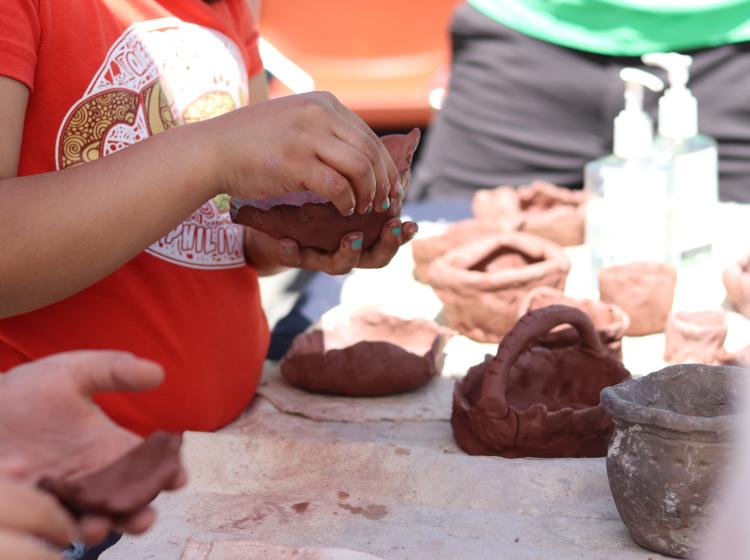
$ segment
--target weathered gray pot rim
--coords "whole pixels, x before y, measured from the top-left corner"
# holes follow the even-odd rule
[[[722,415],[713,417],[704,417],[690,416],[658,408],[652,408],[638,404],[622,396],[623,392],[653,376],[668,378],[677,376],[682,374],[686,367],[697,367],[709,369],[719,369],[738,376],[747,375],[743,368],[731,366],[712,366],[700,364],[680,364],[670,366],[642,377],[629,380],[617,385],[603,389],[601,393],[601,406],[610,414],[617,425],[628,424],[638,424],[657,427],[669,431],[681,433],[694,433],[699,432],[706,433],[725,434],[734,430],[739,414]]]

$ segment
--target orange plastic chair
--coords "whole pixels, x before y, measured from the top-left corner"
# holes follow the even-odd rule
[[[305,1],[297,0],[263,0],[260,23],[261,37],[271,46],[303,71],[285,82],[282,75],[271,83],[271,96],[276,97],[311,88],[330,91],[374,128],[404,128],[427,125],[432,113],[429,100],[432,90],[446,87],[449,64],[449,36],[448,29],[451,13],[460,0],[384,0],[376,1],[328,0]]]

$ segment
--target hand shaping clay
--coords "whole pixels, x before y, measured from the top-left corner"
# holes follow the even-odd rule
[[[519,318],[530,311],[553,305],[563,305],[579,309],[588,315],[592,321],[603,346],[615,359],[622,360],[622,338],[630,323],[628,315],[618,306],[611,304],[606,304],[600,301],[566,297],[563,292],[554,288],[542,286],[535,288],[529,292],[520,305]],[[557,327],[539,342],[549,347],[565,346],[578,343],[578,333],[574,328]]]
[[[665,331],[666,341],[664,359],[670,363],[690,363],[711,364],[716,363],[719,350],[723,348],[728,328],[726,315],[723,311],[717,310],[715,311],[689,312],[681,312],[671,313],[668,318]]]
[[[478,341],[497,342],[506,334],[517,320],[520,302],[531,289],[540,286],[550,286],[562,290],[571,264],[561,247],[547,240],[528,234],[513,232],[494,235],[454,249],[435,261],[428,270],[428,281],[444,304],[443,313],[448,326]]]
[[[449,337],[448,330],[430,321],[420,319],[406,320],[372,311],[352,315],[350,324],[340,324],[329,330],[315,329],[297,336],[281,364],[281,374],[292,384],[308,391],[354,397],[375,397],[400,393],[421,387],[442,370],[444,358],[443,348]]]
[[[93,474],[70,481],[56,480],[45,478],[38,484],[41,488],[50,492],[76,517],[91,514],[108,517],[116,520],[140,511],[156,498],[159,493],[173,484],[180,471],[180,452],[182,436],[163,432],[155,432],[135,448],[107,467]]]
[[[517,189],[507,186],[480,190],[474,195],[472,206],[475,217],[483,220],[496,221],[500,220],[511,221],[515,219],[519,230],[543,237],[564,246],[581,245],[584,240],[585,206],[589,196],[583,191],[559,187],[545,181],[536,181]]]
[[[666,264],[643,262],[609,267],[601,270],[599,276],[600,301],[617,305],[625,311],[630,318],[630,325],[625,334],[629,336],[638,336],[656,333],[664,330],[667,318],[672,306],[677,277],[674,268]]]
[[[335,252],[339,248],[341,240],[346,234],[361,231],[364,235],[362,249],[367,250],[377,241],[385,222],[400,215],[403,200],[391,199],[391,207],[383,213],[373,211],[368,214],[355,214],[345,217],[325,198],[310,192],[299,192],[272,199],[257,201],[235,199],[231,201],[231,215],[234,222],[254,228],[278,239],[285,238],[293,239],[301,247],[312,248],[327,252]],[[412,159],[420,138],[420,130],[414,129],[406,135],[389,135],[381,138],[399,171],[402,187],[406,190],[409,182]]]
[[[707,525],[713,521],[715,510],[712,503],[718,495],[719,485],[729,470],[731,450],[735,447],[740,418],[738,410],[743,377],[747,374],[738,368],[692,364],[673,366],[604,390],[601,396],[602,407],[611,415],[615,426],[615,433],[607,455],[607,471],[611,490],[618,512],[636,542],[643,547],[671,556],[684,557],[695,551],[704,541]]]
[[[749,318],[750,318],[750,254],[740,261],[726,269],[723,275],[724,284],[728,295],[728,299],[738,312]]]
[[[592,457],[605,455],[612,428],[612,422],[599,405],[599,393],[603,388],[626,380],[631,376],[620,362],[603,350],[591,319],[579,309],[558,304],[526,313],[502,341],[495,357],[471,368],[463,379],[456,381],[451,421],[456,442],[465,451],[474,455],[499,455],[507,458],[528,457]],[[569,347],[549,348],[535,343],[549,331],[563,324],[571,324],[578,333],[578,343]]]
[[[432,262],[451,250],[482,238],[507,231],[512,230],[498,223],[470,219],[461,221],[450,225],[443,234],[422,239],[416,238],[411,243],[415,265],[414,276],[419,282],[428,282],[427,271]]]
[[[744,368],[750,368],[750,345],[737,352],[733,353],[727,352],[724,348],[720,348],[715,355],[715,363],[720,365],[741,367]]]

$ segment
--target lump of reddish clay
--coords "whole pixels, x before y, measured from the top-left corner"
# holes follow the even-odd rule
[[[552,242],[533,235],[516,232],[493,235],[454,249],[435,261],[428,269],[428,282],[444,304],[443,315],[448,326],[473,339],[485,342],[498,342],[510,329],[517,320],[519,305],[529,291],[538,286],[548,286],[563,290],[570,267],[570,262],[561,247]]]
[[[665,328],[667,317],[672,307],[677,278],[676,271],[669,264],[642,262],[609,267],[601,270],[599,276],[599,284],[600,298],[603,302],[615,304],[624,310],[630,318],[630,325],[625,334],[629,336],[638,336],[662,332]]]
[[[499,455],[507,458],[530,457],[596,457],[605,455],[613,427],[610,418],[599,405],[599,394],[602,389],[629,379],[630,375],[620,362],[603,349],[591,319],[580,309],[559,305],[554,305],[532,311],[523,316],[503,339],[496,355],[469,369],[465,377],[457,381],[454,390],[451,423],[456,441],[463,450],[472,455]],[[566,347],[550,348],[537,343],[555,327],[570,324],[578,332],[577,343]]]
[[[630,323],[628,315],[619,307],[613,304],[607,304],[598,300],[576,299],[565,296],[563,292],[554,288],[542,286],[530,291],[521,303],[519,311],[519,318],[531,311],[553,305],[564,305],[577,308],[587,314],[592,321],[602,344],[610,353],[615,358],[622,360],[622,339]],[[547,346],[563,346],[577,343],[578,337],[577,331],[572,328],[558,327],[540,341]]]
[[[91,514],[108,517],[117,520],[140,511],[156,498],[161,491],[171,487],[180,471],[180,452],[182,436],[163,432],[155,432],[132,450],[102,470],[80,478],[68,481],[45,478],[39,483],[40,487],[51,493],[76,517]]]
[[[312,392],[357,397],[377,397],[413,390],[425,384],[442,370],[444,358],[443,348],[449,337],[448,330],[430,321],[420,319],[406,320],[372,311],[353,314],[350,323],[341,323],[328,330],[318,328],[302,334],[296,338],[281,364],[281,374],[293,385]]]
[[[723,279],[729,301],[738,312],[749,318],[750,318],[750,254],[738,262],[726,269],[723,275]]]
[[[667,320],[665,331],[665,347],[664,360],[672,364],[685,363],[697,363],[710,365],[717,362],[717,355],[723,347],[727,334],[728,327],[726,315],[723,311],[715,310],[716,311],[684,312],[671,313]]]
[[[231,201],[231,215],[234,222],[248,226],[263,232],[277,239],[287,238],[296,241],[300,247],[311,248],[333,253],[339,248],[341,240],[346,234],[359,231],[363,233],[363,250],[370,248],[377,240],[385,223],[389,220],[400,216],[403,200],[391,198],[391,205],[387,211],[381,213],[373,211],[368,214],[355,213],[349,217],[341,215],[335,206],[319,195],[309,192],[299,192],[272,199],[257,201],[235,199]],[[411,163],[420,138],[420,131],[414,128],[409,134],[383,136],[381,140],[389,152],[399,172],[402,187],[406,190],[410,177]]]
[[[588,197],[584,191],[563,188],[544,181],[535,181],[530,184],[516,188],[509,186],[503,186],[492,189],[483,189],[476,192],[473,198],[472,205],[474,216],[479,219],[494,222],[500,221],[510,223],[515,220],[520,231],[538,235],[564,246],[580,245],[584,241],[585,207]]]

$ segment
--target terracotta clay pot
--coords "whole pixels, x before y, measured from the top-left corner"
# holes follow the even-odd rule
[[[677,278],[675,269],[668,264],[644,262],[609,267],[601,270],[599,276],[600,301],[617,305],[625,311],[630,318],[630,325],[625,334],[629,336],[638,336],[656,333],[664,330],[668,314],[672,307]]]
[[[664,360],[671,363],[691,363],[712,364],[716,362],[717,354],[724,344],[728,328],[726,314],[722,311],[714,311],[690,312],[681,312],[671,313],[668,318],[665,331],[666,339]]]
[[[290,194],[276,198],[258,201],[231,199],[231,216],[233,221],[266,233],[275,239],[287,238],[295,240],[301,247],[312,248],[327,252],[334,252],[339,248],[341,240],[346,234],[358,231],[363,233],[363,250],[369,249],[378,239],[385,222],[401,215],[402,199],[392,199],[390,208],[382,213],[373,211],[368,214],[355,213],[350,216],[344,216],[326,199],[316,194],[305,191]],[[420,130],[414,129],[409,134],[383,136],[381,140],[391,155],[398,169],[402,186],[405,190],[408,186],[412,160],[420,138]]]
[[[584,242],[585,208],[589,196],[583,191],[559,187],[545,181],[536,181],[530,184],[515,189],[509,186],[480,190],[473,196],[472,207],[475,216],[480,219],[493,221],[518,222],[517,228],[521,231],[538,235],[564,246],[580,245]]]
[[[750,319],[750,254],[740,261],[734,264],[725,270],[723,277],[724,284],[728,295],[728,299],[737,311]]]
[[[420,319],[406,320],[376,312],[369,311],[352,315],[350,324],[342,322],[329,330],[315,329],[297,336],[281,364],[281,374],[293,385],[312,392],[357,397],[376,397],[409,391],[422,386],[442,370],[444,358],[443,348],[450,336],[447,330],[430,321]]]
[[[736,410],[741,378],[746,373],[739,368],[689,364],[671,366],[646,376],[602,391],[602,406],[613,418],[615,431],[607,456],[607,471],[611,489],[618,512],[636,542],[645,548],[676,557],[685,557],[701,543],[707,526],[712,520],[711,503],[716,494],[717,486],[726,470],[738,417]]]
[[[521,318],[500,344],[496,357],[487,357],[486,361],[469,369],[467,375],[455,384],[451,422],[455,439],[462,449],[473,455],[499,455],[507,458],[528,457],[593,457],[605,455],[612,428],[611,420],[599,405],[599,393],[604,387],[621,382],[631,376],[620,361],[613,358],[603,349],[590,318],[578,308],[555,305],[530,312]],[[563,324],[571,324],[578,334],[578,344],[556,349],[535,344],[551,330]]]
[[[519,310],[519,318],[530,311],[553,305],[564,305],[577,308],[587,314],[592,321],[602,344],[615,359],[622,360],[622,338],[630,323],[628,315],[618,306],[595,300],[583,299],[576,299],[565,296],[563,292],[554,288],[544,287],[537,287],[530,291],[521,303]],[[571,328],[560,327],[553,330],[541,342],[549,347],[570,345],[577,343],[578,337],[577,332]]]
[[[411,243],[415,265],[414,278],[421,282],[428,282],[427,273],[429,266],[438,258],[453,249],[494,234],[510,231],[500,224],[477,220],[465,220],[449,225],[443,234],[422,239],[416,238]]]
[[[435,261],[428,270],[428,281],[444,304],[443,314],[446,322],[450,327],[475,340],[487,342],[498,342],[510,329],[517,320],[519,304],[529,291],[538,286],[550,286],[562,290],[571,264],[561,247],[547,240],[527,234],[514,232],[495,235],[454,249]]]

